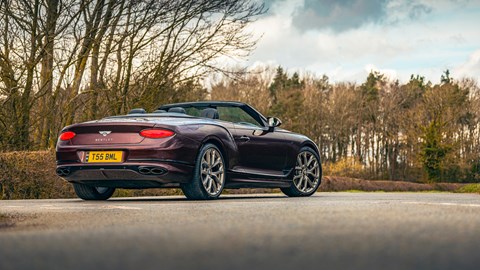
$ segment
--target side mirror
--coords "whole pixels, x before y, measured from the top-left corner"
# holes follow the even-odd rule
[[[267,118],[269,130],[272,131],[273,131],[274,128],[280,126],[282,124],[281,120],[275,117],[269,117]]]

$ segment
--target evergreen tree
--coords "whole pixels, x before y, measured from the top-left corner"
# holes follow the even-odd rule
[[[302,123],[301,119],[303,103],[303,94],[302,90],[305,84],[301,80],[299,74],[295,72],[290,79],[282,67],[278,67],[273,81],[269,88],[273,99],[273,103],[270,109],[270,115],[278,117],[286,124],[285,127],[296,131]]]
[[[448,152],[449,148],[442,141],[442,128],[441,124],[436,121],[432,121],[428,126],[424,128],[424,136],[422,137],[423,141],[422,145],[423,147],[421,154],[423,165],[427,174],[429,181],[434,182],[438,182],[441,178],[442,166],[443,160]]]
[[[288,81],[288,77],[281,66],[278,66],[277,70],[276,68],[276,73],[272,83],[269,88],[270,92],[271,95],[274,101],[274,103],[277,97],[277,92],[282,90],[286,88]]]

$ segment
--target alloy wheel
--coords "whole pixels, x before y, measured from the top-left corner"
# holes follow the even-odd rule
[[[204,154],[201,160],[201,179],[203,186],[205,190],[209,195],[214,196],[218,195],[223,189],[225,178],[223,161],[220,153],[214,148],[209,148]]]
[[[297,161],[295,169],[295,173],[293,181],[297,189],[303,193],[309,193],[316,189],[320,180],[320,168],[318,160],[316,156],[312,153],[308,151],[302,151],[297,157]]]

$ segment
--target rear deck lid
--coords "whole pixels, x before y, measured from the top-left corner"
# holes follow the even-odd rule
[[[140,131],[146,129],[151,128],[155,126],[155,122],[129,120],[127,119],[119,120],[87,122],[73,126],[68,130],[75,132],[76,136],[71,141],[71,145],[98,145],[121,144],[137,144],[143,141],[145,138],[140,135]]]

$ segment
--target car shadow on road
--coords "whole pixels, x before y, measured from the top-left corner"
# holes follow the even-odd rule
[[[165,196],[151,197],[130,197],[112,198],[107,201],[109,202],[130,202],[128,201],[137,202],[162,201],[169,202],[210,202],[221,201],[240,200],[244,200],[267,199],[284,199],[288,198],[287,196],[278,194],[273,196],[271,195],[233,195],[223,196],[215,200],[189,200],[185,197],[169,197]]]
[[[134,197],[113,197],[106,201],[87,201],[79,199],[77,200],[69,200],[70,203],[102,203],[135,202],[190,202],[194,203],[203,202],[212,202],[233,201],[250,200],[252,201],[257,200],[270,199],[274,200],[297,199],[299,198],[289,198],[288,196],[281,194],[273,194],[232,194],[224,195],[214,200],[190,200],[185,197],[180,195],[172,196],[156,196]],[[298,197],[303,199],[315,197],[319,197],[318,192],[315,196],[309,197]]]

